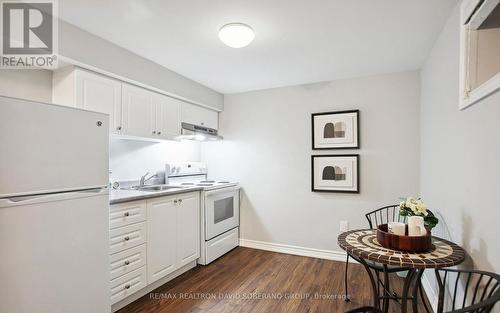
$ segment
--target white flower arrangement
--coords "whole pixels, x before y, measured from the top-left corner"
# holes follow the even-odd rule
[[[412,197],[408,197],[408,198],[400,203],[400,208],[406,208],[411,210],[414,214],[414,215],[421,216],[427,216],[428,214],[427,209],[427,205],[420,200],[421,199],[416,199]]]
[[[430,230],[438,224],[438,220],[431,211],[430,211],[425,203],[419,199],[416,199],[412,197],[409,197],[401,201],[399,206],[400,208],[400,216],[420,216],[424,217],[424,221],[426,225]]]

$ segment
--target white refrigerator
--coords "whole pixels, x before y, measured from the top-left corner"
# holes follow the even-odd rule
[[[109,141],[108,136],[108,115],[79,109],[4,97],[0,97],[0,312],[19,313],[110,313],[109,265],[108,160]]]

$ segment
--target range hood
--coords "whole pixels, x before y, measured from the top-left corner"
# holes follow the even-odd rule
[[[209,141],[223,140],[223,137],[218,135],[218,130],[214,129],[203,126],[196,125],[188,123],[182,122],[181,125],[181,135],[176,137],[176,139],[181,140]]]

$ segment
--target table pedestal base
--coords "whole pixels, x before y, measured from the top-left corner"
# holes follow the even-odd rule
[[[350,256],[362,264],[368,274],[372,288],[373,300],[373,307],[384,312],[388,312],[390,300],[394,300],[399,303],[402,313],[406,313],[408,308],[408,301],[412,300],[413,313],[418,313],[418,294],[419,290],[426,312],[431,313],[423,295],[421,284],[421,278],[424,272],[424,269],[410,268],[407,273],[404,284],[401,297],[398,297],[396,293],[391,293],[390,288],[389,273],[391,273],[386,264],[381,265],[383,269],[383,281],[380,281],[379,273],[371,268],[364,259]],[[382,295],[380,288],[382,285]]]

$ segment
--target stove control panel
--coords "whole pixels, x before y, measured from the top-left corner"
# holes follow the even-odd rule
[[[172,163],[166,164],[166,173],[170,173],[167,175],[170,177],[181,176],[194,175],[207,174],[207,169],[206,164],[199,162],[179,162],[177,163]]]

